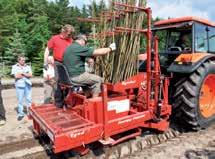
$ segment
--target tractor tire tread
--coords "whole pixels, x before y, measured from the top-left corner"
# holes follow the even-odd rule
[[[174,90],[172,94],[172,108],[173,108],[171,116],[172,120],[179,121],[181,125],[185,127],[187,129],[198,130],[205,127],[209,122],[210,121],[209,119],[205,119],[200,115],[199,108],[199,104],[198,100],[199,96],[199,92],[201,88],[201,84],[204,79],[207,75],[208,74],[212,73],[214,75],[215,71],[211,71],[215,66],[210,66],[215,64],[215,61],[210,61],[208,60],[201,64],[198,69],[197,69],[192,73],[188,75],[186,74],[176,75],[174,81],[173,86]]]

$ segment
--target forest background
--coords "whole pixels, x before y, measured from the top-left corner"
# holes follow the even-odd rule
[[[44,51],[47,44],[47,40],[54,34],[58,34],[62,25],[66,24],[70,24],[74,26],[76,33],[88,33],[92,32],[92,24],[86,22],[82,22],[77,19],[77,17],[81,17],[86,18],[90,16],[95,16],[99,14],[101,10],[103,10],[107,7],[104,1],[105,0],[101,0],[100,3],[92,2],[92,5],[83,5],[82,9],[75,6],[71,6],[69,0],[58,0],[54,1],[42,0],[0,0],[0,53],[1,75],[6,76],[10,74],[10,70],[12,65],[16,63],[17,55],[24,54],[27,58],[27,62],[31,64],[34,76],[42,76],[43,57]]]

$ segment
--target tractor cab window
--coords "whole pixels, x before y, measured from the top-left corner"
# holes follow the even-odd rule
[[[159,37],[159,53],[168,53],[166,52],[173,53],[186,52],[190,52],[192,49],[192,26],[189,25],[188,27],[175,28],[171,28],[164,30],[158,30],[154,33]]]
[[[180,33],[179,32],[171,31],[170,33],[170,37],[168,43],[168,51],[174,51],[173,47],[174,47],[177,41],[178,38],[179,40],[179,35]]]
[[[172,31],[170,32],[170,36],[168,46],[168,51],[181,51],[179,52],[191,51],[192,45],[192,35],[191,30],[175,30],[177,31]]]
[[[166,46],[167,34],[167,30],[159,30],[161,31],[157,31],[156,34],[157,35],[159,39],[159,44],[158,42],[159,47],[158,45],[159,49],[159,52],[164,52],[166,50]]]
[[[195,50],[198,52],[208,52],[208,40],[207,35],[208,29],[205,25],[199,24],[197,23],[195,26]]]
[[[187,34],[188,33],[182,33],[184,32],[180,33],[180,34],[177,41],[176,40],[175,46],[176,46],[181,48],[181,50],[190,50],[191,48],[191,33]]]
[[[209,38],[208,36],[209,40],[209,52],[211,53],[215,53],[215,27],[209,27]]]
[[[192,51],[192,33],[193,23],[181,23],[183,24],[178,24],[168,27],[166,27],[154,29],[154,35],[157,35],[159,40],[159,56],[161,68],[162,69],[164,70],[170,66],[170,65],[177,57],[179,55],[182,53],[188,53]]]

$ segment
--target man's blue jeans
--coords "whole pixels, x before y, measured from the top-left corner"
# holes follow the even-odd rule
[[[25,87],[16,87],[16,90],[18,102],[18,116],[23,116],[25,115],[23,111],[24,108],[23,103],[24,105],[24,100],[25,98],[27,109],[28,112],[28,107],[32,106],[31,105],[32,92],[30,84],[29,86],[27,83]]]

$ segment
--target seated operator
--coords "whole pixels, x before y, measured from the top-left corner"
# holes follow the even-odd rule
[[[179,38],[176,43],[175,46],[177,46],[181,48],[183,50],[188,50],[188,52],[191,48],[191,44],[190,41],[188,37],[190,35],[186,34],[182,34],[184,33],[180,34]]]
[[[63,63],[66,68],[67,68],[70,78],[71,82],[75,85],[85,86],[89,86],[92,90],[91,93],[93,97],[97,97],[101,91],[101,84],[103,83],[103,79],[99,76],[85,71],[85,61],[87,57],[98,56],[99,56],[107,54],[112,51],[116,50],[116,46],[113,42],[109,47],[105,48],[101,48],[95,49],[85,46],[87,42],[87,37],[84,35],[80,34],[75,38],[75,42],[68,47],[65,51],[63,58]]]

